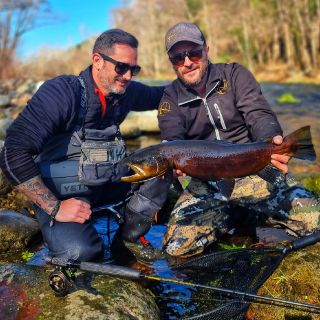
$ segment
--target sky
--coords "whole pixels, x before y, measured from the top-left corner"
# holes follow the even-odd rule
[[[98,35],[102,32],[112,27],[112,17],[111,12],[113,8],[118,8],[121,4],[121,0],[49,0],[51,7],[51,11],[64,19],[56,23],[40,27],[27,32],[22,36],[20,46],[18,51],[21,58],[27,58],[38,52],[41,47],[64,49],[78,44],[92,36]]]

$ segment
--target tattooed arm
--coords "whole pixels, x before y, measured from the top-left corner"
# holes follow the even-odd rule
[[[25,195],[32,201],[40,207],[49,214],[51,213],[54,207],[58,200],[48,188],[44,184],[40,176],[36,176],[16,186],[17,189]],[[90,218],[92,212],[90,205],[86,202],[75,198],[72,198],[61,201],[60,208],[55,218],[57,221],[64,222],[74,222],[83,223]]]

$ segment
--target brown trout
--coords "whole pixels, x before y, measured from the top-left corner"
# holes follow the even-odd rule
[[[316,156],[311,137],[310,126],[306,126],[301,128],[285,137],[281,145],[276,145],[272,143],[272,139],[267,141],[238,144],[223,141],[195,140],[179,140],[166,142],[144,148],[136,151],[120,161],[120,165],[129,167],[134,171],[134,175],[122,177],[120,181],[131,182],[142,182],[163,175],[170,169],[178,169],[190,176],[203,180],[209,180],[238,178],[257,173],[270,164],[271,154],[279,154],[306,160],[314,161]]]

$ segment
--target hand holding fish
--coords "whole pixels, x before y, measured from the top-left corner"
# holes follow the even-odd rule
[[[176,178],[180,176],[186,176],[186,173],[185,173],[178,169],[177,169],[175,170],[174,171],[174,178]]]
[[[276,154],[272,154],[271,157],[272,158],[271,162],[274,166],[280,170],[285,174],[288,173],[288,167],[287,163],[288,163],[291,157],[290,157],[286,155]],[[277,145],[281,145],[283,141],[283,137],[279,135],[274,137],[273,138],[273,143]]]

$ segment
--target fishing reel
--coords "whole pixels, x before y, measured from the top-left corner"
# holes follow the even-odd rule
[[[49,276],[49,284],[51,288],[55,293],[56,296],[60,296],[61,297],[65,296],[72,291],[75,287],[74,281],[75,279],[74,271],[72,269],[59,266],[57,266],[54,271],[51,272]]]

